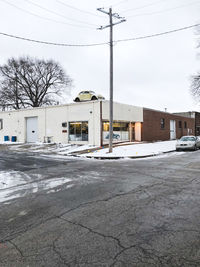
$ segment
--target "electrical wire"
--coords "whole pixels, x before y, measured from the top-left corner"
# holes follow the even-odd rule
[[[158,0],[160,1],[155,1],[145,5],[133,8],[127,9],[123,11],[120,12],[122,13],[126,13],[130,11],[142,9],[147,7],[155,5],[164,1],[167,1],[165,0]]]
[[[0,31],[0,35],[1,35],[13,38],[22,40],[31,42],[36,43],[44,44],[49,45],[59,46],[70,47],[85,47],[98,46],[102,45],[109,44],[109,42],[99,43],[83,44],[74,44],[60,43],[50,42],[38,40],[31,39],[23,37],[18,36],[5,33],[1,32]]]
[[[96,43],[86,44],[75,44],[59,43],[43,41],[26,38],[1,32],[0,31],[0,35],[13,38],[31,42],[49,45],[59,46],[70,47],[89,47],[96,46],[107,45],[111,43],[109,42]],[[156,37],[173,33],[189,29],[199,26],[200,26],[200,23],[180,28],[172,30],[154,34],[143,36],[131,38],[115,40],[113,43],[125,42],[130,41],[134,41],[139,40]]]
[[[129,1],[127,0],[122,0],[114,4],[112,4],[109,6],[115,7],[120,5],[123,4],[123,3]]]
[[[196,4],[200,4],[200,1],[199,0],[188,4],[176,6],[176,7],[165,9],[158,11],[147,13],[138,14],[129,16],[126,16],[126,18],[132,18],[136,17],[145,16],[157,14],[159,14],[175,10],[181,8],[182,8]]]
[[[67,4],[60,0],[57,0],[55,1],[62,5],[72,9],[78,11],[82,13],[88,14],[96,17],[102,17],[100,18],[104,17],[97,14],[93,13],[92,12],[81,9],[68,4]]]
[[[41,9],[46,11],[50,13],[58,16],[68,20],[73,21],[77,23],[86,24],[92,26],[98,26],[98,25],[90,23],[89,23],[82,21],[77,20],[72,18],[69,18],[61,14],[49,9],[38,4],[33,2],[30,0],[23,0],[35,6],[40,8]]]
[[[1,1],[13,7],[14,7],[19,10],[23,12],[31,15],[38,18],[48,21],[60,24],[68,25],[69,26],[81,28],[86,28],[93,29],[95,28],[84,25],[81,25],[69,23],[56,20],[41,16],[31,12],[27,10],[17,6],[11,3],[6,0],[0,0]]]
[[[119,40],[121,39],[115,41],[113,41],[117,43],[122,42],[133,41],[145,39],[150,38],[156,37],[169,34],[181,31],[186,30],[200,26],[200,23],[196,24],[193,25],[187,26],[180,28],[164,32],[154,34],[138,37],[123,39]]]

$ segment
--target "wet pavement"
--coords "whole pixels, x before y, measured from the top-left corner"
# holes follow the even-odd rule
[[[161,157],[138,160],[103,161],[68,158],[64,159],[56,159],[28,153],[18,153],[5,150],[0,152],[0,266],[6,267],[41,266],[137,266],[200,266],[200,151],[184,153],[174,153]]]

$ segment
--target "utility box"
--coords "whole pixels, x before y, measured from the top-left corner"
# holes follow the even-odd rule
[[[4,136],[4,141],[9,141],[9,136]]]

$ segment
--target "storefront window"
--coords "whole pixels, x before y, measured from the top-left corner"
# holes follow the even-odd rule
[[[88,141],[88,122],[70,122],[69,125],[69,141]]]
[[[129,123],[123,122],[113,122],[113,141],[117,142],[120,141],[129,141]],[[104,141],[108,141],[109,139],[109,122],[103,122],[103,139]]]
[[[113,131],[120,131],[121,123],[117,122],[113,123]]]
[[[82,141],[88,141],[88,123],[87,122],[83,122],[82,125]]]
[[[104,132],[108,132],[109,130],[109,122],[103,122],[103,130]]]

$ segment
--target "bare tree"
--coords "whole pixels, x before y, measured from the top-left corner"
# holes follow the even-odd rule
[[[196,74],[191,77],[191,90],[190,90],[192,95],[196,101],[200,102],[200,72],[197,72]],[[200,26],[199,28],[198,26],[196,34],[200,36]],[[200,39],[199,37],[198,42],[197,48],[200,48]],[[199,54],[198,55],[199,57]]]
[[[0,66],[0,106],[4,109],[6,108],[4,107],[17,109],[29,107],[39,107],[45,105],[51,105],[57,103],[60,98],[65,94],[69,94],[70,89],[71,81],[70,77],[65,73],[60,64],[52,60],[44,60],[36,59],[28,57],[22,57],[18,59],[12,58],[8,60],[7,64]]]
[[[195,99],[199,102],[200,100],[200,72],[196,73],[198,74],[192,76],[191,91],[192,94]]]

